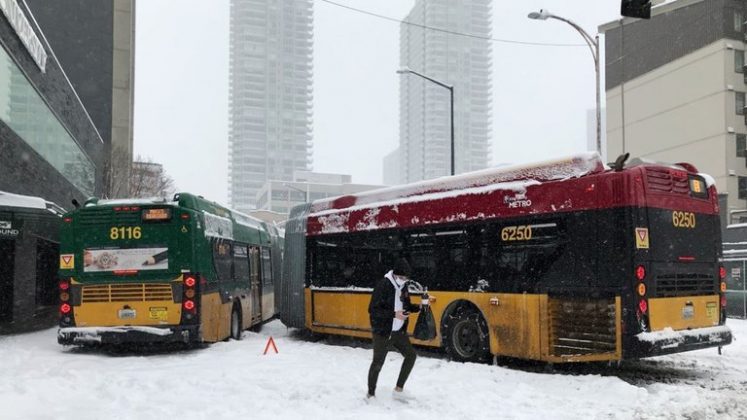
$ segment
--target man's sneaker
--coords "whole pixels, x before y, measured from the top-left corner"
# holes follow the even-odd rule
[[[406,391],[401,391],[393,390],[392,393],[392,397],[393,399],[398,401],[407,403],[413,400],[413,396],[409,393]]]

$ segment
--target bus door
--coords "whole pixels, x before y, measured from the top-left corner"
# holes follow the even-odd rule
[[[12,320],[13,313],[14,283],[14,275],[15,243],[15,239],[0,239],[0,322],[8,322]]]
[[[250,290],[251,312],[252,325],[261,321],[262,313],[261,299],[262,293],[261,287],[260,268],[261,262],[260,247],[253,246],[249,248],[250,272]]]

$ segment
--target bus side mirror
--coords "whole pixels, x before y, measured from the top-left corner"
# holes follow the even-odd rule
[[[621,15],[627,17],[639,18],[646,19],[650,19],[651,13],[651,0],[621,0]]]

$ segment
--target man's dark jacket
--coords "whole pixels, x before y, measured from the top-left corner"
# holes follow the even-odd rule
[[[395,317],[394,303],[395,295],[395,287],[388,278],[382,277],[377,283],[374,289],[369,306],[370,321],[372,330],[375,334],[388,337],[392,331],[393,320]],[[412,312],[418,312],[420,307],[411,303],[407,283],[401,290],[401,298],[403,302],[403,311]],[[408,324],[407,317],[401,330],[406,331]]]

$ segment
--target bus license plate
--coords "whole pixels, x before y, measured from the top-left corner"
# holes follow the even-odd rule
[[[682,310],[682,318],[686,320],[692,319],[694,316],[694,307],[690,305],[686,305]]]
[[[136,311],[132,309],[122,309],[118,311],[118,318],[121,319],[134,319],[136,316]]]
[[[716,317],[717,310],[716,312],[717,304],[713,302],[709,302],[706,306],[706,313],[708,318],[715,320],[717,316]]]
[[[149,318],[151,319],[165,321],[168,319],[168,311],[166,307],[150,307],[149,310]]]

